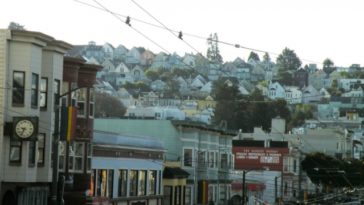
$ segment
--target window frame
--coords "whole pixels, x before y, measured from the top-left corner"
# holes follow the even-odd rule
[[[25,78],[26,76],[24,71],[15,71],[14,69],[12,79],[13,81],[12,86],[12,105],[15,106],[24,106],[25,102]],[[15,75],[17,74],[21,74],[22,81],[22,85],[17,86],[16,84],[15,86]],[[21,96],[21,100],[18,101],[20,102],[13,102],[16,101],[14,96],[15,93],[19,93]]]
[[[145,170],[139,170],[138,173],[138,183],[137,188],[138,186],[137,191],[138,189],[137,193],[137,196],[146,196],[147,194],[147,171]]]
[[[28,141],[28,167],[34,167],[36,163],[36,154],[37,152],[36,141],[31,140],[33,141]]]
[[[183,148],[183,167],[194,167],[194,161],[193,163],[194,154],[193,150],[194,150],[193,148],[189,148],[185,147],[187,148]],[[186,150],[190,150],[191,152],[190,151],[191,155],[190,153],[191,156],[189,158],[191,159],[186,159]]]
[[[46,77],[41,77],[40,83],[40,87],[39,92],[40,90],[40,95],[39,106],[41,110],[47,110],[48,98],[48,78]],[[42,99],[44,96],[44,106],[42,103]],[[45,83],[45,84],[42,83],[46,82]]]
[[[22,159],[22,145],[23,145],[22,141],[12,140],[10,140],[9,158],[9,163],[12,164],[16,164],[21,163]],[[12,150],[16,149],[14,148],[18,148],[19,152],[18,157],[18,159],[13,159],[13,161],[11,157],[12,155]]]
[[[31,97],[31,103],[30,103],[32,108],[38,108],[39,102],[39,74],[33,73],[32,72],[31,79],[31,94],[30,99]]]
[[[75,141],[73,147],[74,145],[74,150],[73,161],[74,163],[73,168],[74,172],[83,172],[84,168],[84,158],[83,158],[85,151],[85,143],[81,142]],[[81,162],[81,164],[79,167],[78,162]],[[72,153],[68,154],[71,155],[71,154]]]
[[[37,161],[37,165],[40,166],[44,166],[45,160],[45,154],[46,138],[46,134],[44,133],[40,133],[38,134],[37,149],[38,156]],[[41,144],[41,138],[43,138],[42,142]]]
[[[157,170],[149,170],[148,173],[148,180],[149,184],[148,189],[148,195],[156,195],[157,193]],[[153,178],[154,176],[154,180]]]
[[[137,196],[138,194],[138,170],[130,170],[129,173],[128,177],[129,183],[129,192],[128,196]],[[131,175],[136,174],[133,176]],[[131,186],[136,186],[134,187]]]
[[[128,195],[128,189],[127,191],[128,185],[128,176],[129,174],[127,169],[121,169],[119,170],[118,187],[118,197],[127,197]],[[125,179],[122,177],[125,176]]]

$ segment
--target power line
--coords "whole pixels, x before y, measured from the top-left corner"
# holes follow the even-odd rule
[[[202,37],[202,36],[186,32],[183,32],[183,35],[193,37],[198,39],[207,41],[211,40],[215,42],[234,47],[243,49],[262,53],[267,53],[276,56],[280,55],[280,54],[273,52],[261,49],[258,49],[245,46],[242,45],[237,43],[231,43],[226,41],[210,39],[211,38]],[[181,31],[174,30],[167,27],[162,24],[162,26],[157,25],[137,18],[132,18],[130,17],[133,21],[135,21],[154,27],[166,30],[170,32],[175,36]],[[76,2],[93,8],[111,13],[114,15],[119,16],[126,18],[130,16],[117,13],[109,10],[105,10],[102,5],[100,8],[96,6],[79,0],[73,0]],[[308,62],[319,64],[323,64],[323,63],[313,60],[306,59],[304,58],[299,58],[302,60]],[[184,41],[187,44],[191,47],[191,45]],[[199,53],[196,49],[192,49]],[[136,3],[135,1],[132,2]]]

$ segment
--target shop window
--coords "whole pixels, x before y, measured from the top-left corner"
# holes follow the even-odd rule
[[[113,184],[114,174],[114,170],[108,170],[108,178],[107,176],[108,183],[107,188],[108,186],[107,193],[108,193],[107,196],[111,198],[113,197]]]
[[[191,205],[191,202],[192,190],[191,186],[187,186],[185,190],[185,205]]]
[[[175,189],[175,205],[181,205],[181,186],[176,186]]]
[[[38,142],[37,140],[38,145],[37,154],[38,152],[37,157],[38,155],[38,161],[37,159],[38,166],[42,166],[44,165],[45,149],[45,133],[39,133],[38,138]]]
[[[149,195],[155,195],[156,193],[156,185],[157,171],[153,170],[149,171]]]
[[[126,170],[119,170],[118,191],[118,195],[119,197],[123,197],[127,196],[127,181],[128,171]]]
[[[108,196],[107,195],[107,170],[97,170],[97,177],[96,192],[97,196],[104,197]]]
[[[164,195],[163,199],[164,198],[163,204],[166,205],[172,205],[172,193],[173,193],[172,191],[173,187],[171,186],[164,186],[164,190],[163,190]]]
[[[39,78],[38,74],[32,73],[31,90],[31,105],[33,108],[37,108],[38,104],[39,92]]]
[[[44,110],[47,108],[47,104],[48,100],[47,101],[48,85],[48,79],[46,77],[42,77],[41,79],[40,88],[40,102],[39,104],[41,109]]]
[[[25,72],[19,71],[14,71],[13,74],[13,81],[12,100],[12,104],[15,105],[24,105],[25,85]]]
[[[69,151],[68,149],[69,153],[68,164],[68,169],[69,171],[73,171],[74,169],[74,156],[75,158],[74,143],[72,142],[70,142],[68,148],[69,146]]]
[[[137,187],[138,183],[138,171],[134,170],[131,170],[129,173],[129,185],[130,189],[129,196],[137,196],[137,191],[138,191]]]
[[[138,196],[142,196],[146,195],[146,171],[142,170],[143,171],[139,171],[138,182]]]
[[[20,141],[10,140],[10,148],[9,159],[10,163],[20,163],[21,161],[21,157],[22,151],[21,153],[22,147],[22,142]]]

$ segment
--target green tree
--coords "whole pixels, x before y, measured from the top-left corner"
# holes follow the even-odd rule
[[[210,35],[207,41],[208,45],[207,55],[207,59],[212,62],[219,64],[221,64],[223,63],[223,59],[221,55],[219,50],[218,43],[219,42],[217,33],[213,33],[215,34],[210,34]]]
[[[301,61],[298,57],[294,51],[287,48],[285,48],[282,52],[277,58],[276,62],[276,66],[278,70],[278,74],[279,82],[285,85],[293,85],[293,78],[292,76],[294,71],[296,71],[302,65]]]
[[[213,82],[212,96],[214,97],[217,103],[215,109],[213,121],[215,125],[219,125],[224,120],[227,124],[227,129],[236,129],[240,126],[238,126],[238,120],[237,122],[238,116],[237,112],[238,110],[238,102],[241,98],[240,91],[236,85],[229,85],[222,79]]]
[[[125,107],[120,100],[106,93],[96,92],[95,95],[95,117],[120,117],[124,115],[126,111]]]
[[[266,51],[265,54],[263,56],[263,62],[267,62],[266,63],[271,61],[271,59],[268,53]]]
[[[334,63],[331,59],[327,58],[323,61],[323,71],[327,74],[329,74],[333,72],[336,68],[334,67]]]
[[[160,75],[160,74],[159,72],[154,70],[149,69],[145,71],[145,73],[146,77],[152,81],[154,81],[158,79]]]
[[[251,51],[249,55],[248,60],[252,59],[252,60],[256,61],[260,61],[259,55],[256,53],[252,51]]]

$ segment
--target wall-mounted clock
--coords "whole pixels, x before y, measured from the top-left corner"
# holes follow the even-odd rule
[[[36,137],[38,133],[38,117],[14,117],[13,120],[13,137],[14,135],[15,139],[26,140],[36,140]]]

